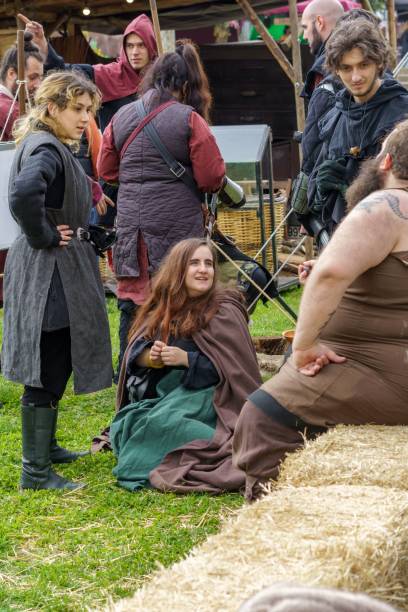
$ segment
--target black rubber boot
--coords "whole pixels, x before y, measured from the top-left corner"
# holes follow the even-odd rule
[[[51,437],[50,450],[50,459],[52,463],[57,464],[61,464],[70,463],[75,461],[79,458],[90,454],[90,451],[84,451],[78,452],[70,451],[58,445],[56,438],[56,433],[58,417],[58,405],[53,409],[54,417]]]
[[[61,489],[72,490],[80,488],[86,485],[72,482],[58,475],[51,469],[50,450],[50,446],[54,421],[54,416],[55,408],[49,406],[22,406],[22,435],[23,449],[22,472],[20,485],[21,489]]]
[[[114,376],[114,382],[117,383],[119,379],[120,370],[124,354],[127,347],[129,332],[138,308],[131,300],[126,300],[118,299],[118,308],[120,312],[119,335],[119,343],[120,347],[118,365],[117,370]]]

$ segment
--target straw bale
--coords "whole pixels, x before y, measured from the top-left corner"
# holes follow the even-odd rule
[[[219,534],[211,537],[186,558],[172,567],[155,573],[148,584],[128,600],[124,600],[109,608],[117,612],[137,611],[142,612],[181,612],[236,611],[242,602],[263,588],[277,582],[295,583],[311,586],[330,587],[365,593],[408,611],[408,557],[408,493],[400,490],[346,485],[348,486],[281,488],[239,511],[236,518],[225,523]]]
[[[298,452],[288,455],[283,463],[277,486],[321,486],[333,484],[373,485],[408,490],[408,426],[389,426],[365,425],[363,426],[339,426],[314,440],[306,443],[306,447]]]

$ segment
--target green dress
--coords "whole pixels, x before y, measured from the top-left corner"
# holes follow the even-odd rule
[[[215,386],[195,390],[187,389],[181,385],[183,370],[174,369],[164,376],[157,385],[157,396],[127,405],[117,413],[111,425],[110,432],[111,445],[118,461],[113,471],[120,486],[133,491],[150,486],[149,473],[160,464],[168,453],[195,440],[211,440],[215,432],[217,417],[213,404]]]

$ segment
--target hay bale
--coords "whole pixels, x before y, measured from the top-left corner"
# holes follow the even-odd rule
[[[339,426],[316,439],[306,443],[306,447],[299,452],[288,455],[282,465],[281,472],[277,486],[322,486],[334,484],[370,485],[408,490],[408,426],[389,426],[365,425],[363,426]]]
[[[408,592],[408,493],[399,490],[349,486],[281,488],[251,506],[244,507],[235,519],[226,523],[219,534],[211,537],[186,558],[169,569],[164,569],[154,574],[150,582],[131,599],[122,601],[110,608],[116,612],[136,611],[140,612],[223,611],[236,611],[242,602],[263,588],[277,582],[291,582],[311,586],[331,587],[369,594],[407,611]]]

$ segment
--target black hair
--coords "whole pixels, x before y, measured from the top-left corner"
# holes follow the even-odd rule
[[[4,83],[9,69],[12,68],[17,72],[18,68],[18,56],[17,43],[16,43],[6,51],[0,65],[0,80]],[[43,64],[43,59],[37,46],[32,41],[34,35],[30,32],[24,32],[24,48],[25,66],[29,57],[33,57]]]
[[[152,89],[156,91],[159,103],[171,98],[174,93],[179,93],[182,102],[192,106],[208,122],[212,99],[207,78],[195,45],[190,40],[181,40],[176,42],[176,48],[175,52],[166,53],[157,59],[148,71],[143,81],[141,89],[143,94]]]

